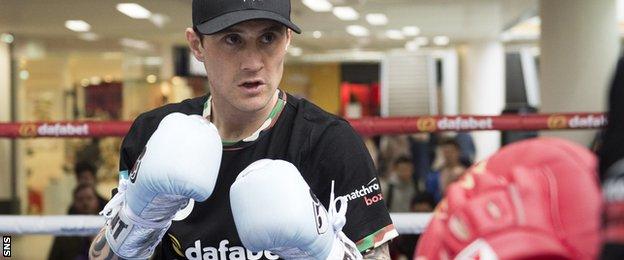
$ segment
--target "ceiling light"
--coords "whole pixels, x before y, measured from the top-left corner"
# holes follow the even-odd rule
[[[420,45],[414,40],[413,41],[409,41],[405,44],[405,48],[409,51],[415,51],[419,49]]]
[[[400,30],[387,30],[385,33],[386,37],[387,37],[394,40],[402,40],[405,38],[403,34]]]
[[[313,37],[316,39],[318,39],[322,37],[322,32],[320,31],[314,31],[313,33]]]
[[[154,56],[155,57],[146,57],[143,62],[146,66],[157,66],[162,65],[162,59],[163,58]]]
[[[97,76],[93,76],[88,80],[90,80],[90,84],[93,85],[100,85],[102,81],[103,80],[99,77]]]
[[[428,45],[429,41],[427,37],[422,36],[420,37],[416,37],[418,38],[414,39],[414,43],[415,41],[419,46],[423,46]]]
[[[19,73],[19,78],[23,80],[27,80],[28,79],[30,75],[28,71],[26,70],[21,70]]]
[[[288,52],[293,56],[301,56],[303,51],[302,48],[297,47],[293,46],[291,46],[288,48]]]
[[[358,25],[351,25],[346,27],[347,32],[352,35],[358,37],[364,37],[369,36],[370,33],[368,29],[365,27]]]
[[[157,76],[152,74],[151,74],[146,77],[146,81],[151,84],[152,84],[156,83],[157,79]]]
[[[402,31],[405,36],[409,36],[411,37],[416,36],[420,34],[420,28],[419,28],[415,26],[406,26],[402,28]]]
[[[91,32],[85,32],[87,33],[82,33],[77,37],[80,39],[87,41],[95,41],[99,39],[100,38],[99,35],[96,34]]]
[[[65,27],[73,31],[78,32],[86,32],[90,30],[91,28],[91,26],[86,22],[82,20],[67,20],[65,23]]]
[[[0,40],[5,43],[8,44],[9,44],[13,43],[14,39],[14,36],[11,34],[7,33],[3,33],[1,34],[0,35]]]
[[[167,16],[163,14],[161,14],[155,13],[150,16],[149,19],[153,24],[160,28],[164,27],[164,25],[170,21],[170,18]]]
[[[327,12],[332,10],[332,4],[326,0],[302,0],[302,3],[308,7],[309,8],[316,12]]]
[[[123,38],[119,41],[121,45],[126,47],[144,50],[148,50],[153,49],[152,45],[147,42],[140,40],[133,39],[127,38]]]
[[[85,78],[81,80],[81,86],[86,87],[90,85],[90,80],[86,78]]]
[[[448,45],[450,41],[449,37],[445,36],[437,36],[433,38],[433,40],[434,44],[438,46],[444,46]]]
[[[378,26],[382,25],[386,25],[388,23],[388,19],[386,15],[381,13],[372,13],[366,15],[366,19],[369,24]]]
[[[151,12],[145,8],[138,4],[134,3],[119,3],[121,4],[117,4],[116,9],[120,12],[134,19],[146,19],[150,17],[151,16]]]
[[[342,20],[348,21],[357,20],[359,17],[359,13],[354,9],[350,7],[346,6],[341,6],[343,7],[334,7],[333,10],[333,14],[337,17]]]

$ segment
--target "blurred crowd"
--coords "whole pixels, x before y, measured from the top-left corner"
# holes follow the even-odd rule
[[[466,133],[446,133],[440,134],[419,133],[410,135],[384,136],[364,140],[378,168],[384,199],[390,212],[416,212],[423,213],[432,212],[445,193],[446,188],[460,177],[464,172],[474,161],[476,150],[472,137]],[[391,254],[393,259],[408,259],[413,255],[416,242],[420,235],[402,235],[391,242]]]

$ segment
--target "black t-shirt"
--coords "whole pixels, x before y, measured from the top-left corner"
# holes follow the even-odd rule
[[[348,199],[347,221],[343,231],[356,244],[361,252],[383,244],[398,235],[393,225],[381,194],[381,190],[373,163],[361,139],[346,121],[326,112],[304,99],[298,99],[281,91],[281,99],[287,101],[278,115],[273,119],[270,127],[262,131],[256,140],[249,142],[242,141],[229,145],[224,145],[221,165],[215,189],[209,199],[200,203],[196,203],[190,215],[182,221],[174,221],[164,238],[157,256],[167,259],[182,258],[197,259],[278,259],[269,252],[252,253],[243,248],[233,220],[229,199],[229,189],[239,173],[251,163],[263,158],[287,160],[298,168],[305,180],[327,209],[332,181],[335,180],[335,192],[336,196],[347,195]],[[202,115],[208,97],[204,96],[168,105],[140,115],[134,122],[122,145],[120,163],[120,171],[127,171],[131,168],[148,140],[164,117],[173,112]]]

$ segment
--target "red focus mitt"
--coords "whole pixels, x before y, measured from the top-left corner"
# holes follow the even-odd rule
[[[418,260],[431,259],[594,259],[598,256],[601,197],[598,186],[595,156],[585,148],[564,140],[552,138],[539,138],[508,145],[486,160],[471,167],[461,179],[449,187],[445,198],[436,209],[433,219],[420,239],[414,258]]]

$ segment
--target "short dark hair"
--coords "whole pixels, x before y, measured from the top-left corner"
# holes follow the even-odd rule
[[[398,165],[402,163],[410,163],[411,165],[412,161],[409,157],[405,156],[401,156],[397,158],[394,161],[394,165]]]
[[[75,164],[74,171],[76,175],[76,177],[79,177],[82,173],[86,171],[91,172],[91,174],[95,176],[97,171],[96,167],[92,163],[83,161],[82,161]]]
[[[425,203],[429,205],[433,208],[436,206],[436,203],[433,195],[427,192],[423,192],[414,196],[411,202],[412,206],[413,205],[421,203]]]
[[[441,138],[439,142],[438,143],[439,146],[447,145],[451,145],[459,149],[461,148],[459,144],[455,139],[456,138],[444,137],[446,138]]]

